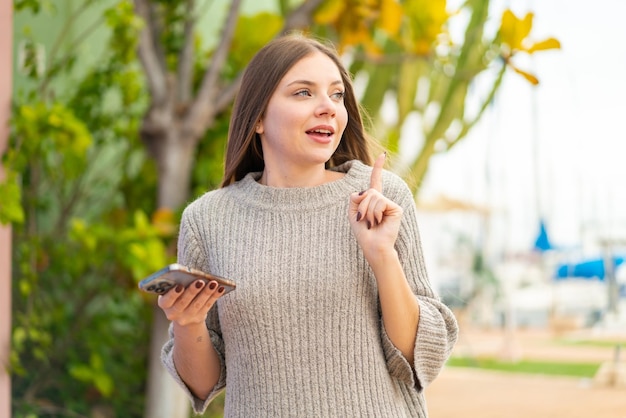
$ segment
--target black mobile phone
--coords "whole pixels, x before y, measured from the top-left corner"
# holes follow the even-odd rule
[[[220,285],[224,287],[224,294],[228,293],[236,288],[236,284],[233,281],[179,264],[171,264],[152,274],[139,282],[138,286],[142,291],[159,294],[164,294],[172,288],[180,284],[186,288],[193,282],[199,279],[206,281],[206,282],[215,281]]]

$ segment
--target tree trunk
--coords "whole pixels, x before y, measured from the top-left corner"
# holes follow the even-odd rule
[[[158,191],[157,200],[159,208],[168,208],[174,210],[183,206],[189,197],[189,187],[195,149],[198,141],[196,138],[184,137],[179,124],[173,122],[167,126],[159,125],[166,130],[157,133],[147,128],[151,124],[146,119],[142,132],[143,139],[156,162],[158,171]],[[190,410],[190,403],[185,393],[168,374],[160,360],[161,349],[169,337],[168,332],[169,322],[160,308],[156,304],[153,308],[153,318],[151,334],[149,366],[149,373],[146,408],[144,414],[145,418],[188,418]]]
[[[175,382],[162,365],[160,359],[161,349],[168,338],[168,332],[169,322],[160,308],[156,304],[153,308],[153,316],[149,357],[149,378],[147,384],[147,394],[146,405],[144,413],[144,418],[188,418],[190,414],[190,403],[185,393]]]
[[[197,142],[195,138],[183,138],[181,132],[177,130],[173,130],[167,133],[167,137],[160,148],[162,152],[156,160],[159,178],[157,199],[158,207],[176,210],[183,206],[187,201],[189,197],[189,186],[191,183],[191,175]]]

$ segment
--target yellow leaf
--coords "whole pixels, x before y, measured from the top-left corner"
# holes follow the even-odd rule
[[[379,26],[391,36],[396,35],[399,31],[401,25],[403,14],[403,7],[395,0],[382,0],[379,19]]]
[[[409,38],[404,38],[412,45],[407,47],[412,50],[417,54],[422,55],[426,55],[430,53],[439,35],[445,31],[445,24],[449,17],[449,14],[446,9],[446,0],[407,0],[403,5],[405,14],[408,19],[410,32]]]
[[[355,45],[363,45],[366,49],[373,44],[372,37],[373,32],[372,28],[380,16],[380,0],[345,0],[343,1],[331,0],[324,3],[321,8],[317,11],[314,19],[316,23],[332,25],[339,34],[338,39],[337,47],[340,52],[347,47]]]
[[[369,32],[366,27],[361,26],[359,27],[345,27],[340,31],[341,35],[341,43],[346,46],[362,44],[366,45],[371,37]]]
[[[62,120],[61,118],[58,114],[52,113],[48,116],[48,122],[51,126],[56,127],[58,127],[62,125]]]
[[[537,51],[553,49],[560,49],[561,45],[557,39],[553,38],[549,38],[542,41],[534,43],[529,47],[525,50],[529,53],[533,53]]]
[[[529,34],[532,27],[533,13],[527,13],[523,20],[519,18],[508,8],[503,14],[499,33],[501,41],[509,46],[511,50],[523,50],[522,43]]]
[[[159,208],[153,213],[152,217],[152,221],[154,224],[165,223],[173,223],[174,218],[174,214],[172,210],[168,208]]]
[[[176,226],[174,217],[174,213],[171,209],[165,208],[158,208],[152,216],[152,223],[156,229],[160,236],[168,236],[174,234],[176,230]]]
[[[27,121],[30,122],[34,121],[37,117],[37,113],[35,109],[31,106],[24,105],[19,108],[19,112],[22,117],[23,118]]]
[[[313,18],[314,22],[320,24],[329,24],[336,23],[340,18],[346,8],[346,2],[342,1],[330,0],[326,0],[315,12]]]
[[[146,215],[143,211],[137,210],[133,213],[134,225],[138,231],[140,231],[144,232],[148,229],[149,225],[149,223],[148,219]]]
[[[536,76],[533,75],[525,71],[519,69],[515,67],[512,67],[514,71],[522,76],[532,84],[534,85],[538,85],[539,81]]]
[[[364,40],[362,44],[367,54],[374,59],[379,58],[384,55],[383,50],[375,43],[371,37],[367,38],[369,39]]]

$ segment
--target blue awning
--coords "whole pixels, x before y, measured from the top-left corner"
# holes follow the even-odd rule
[[[605,280],[605,262],[603,258],[596,258],[584,260],[574,263],[564,263],[558,266],[554,276],[555,280],[561,280],[575,277],[581,278]],[[625,258],[620,256],[615,256],[613,259],[613,268],[615,268],[624,262]]]

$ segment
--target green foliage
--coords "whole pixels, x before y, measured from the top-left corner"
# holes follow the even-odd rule
[[[104,369],[104,363],[102,358],[97,354],[92,353],[89,364],[78,364],[70,366],[69,371],[70,375],[80,381],[92,383],[101,394],[106,398],[111,397],[114,387],[114,383],[111,377]]]
[[[601,364],[595,363],[574,363],[526,360],[515,362],[506,362],[497,360],[493,358],[481,358],[453,357],[448,360],[447,365],[453,367],[468,367],[516,373],[523,373],[549,375],[566,376],[586,378],[592,378],[596,373]]]
[[[229,67],[235,75],[246,66],[255,53],[264,45],[277,35],[284,23],[284,19],[281,16],[267,12],[262,12],[252,16],[241,16],[237,24],[229,56]],[[258,29],[262,27],[262,32]]]
[[[225,392],[220,393],[209,405],[204,413],[199,417],[206,418],[223,418],[224,413]]]
[[[613,348],[616,350],[620,349],[626,345],[626,338],[618,336],[610,336],[609,338],[605,337],[601,339],[589,339],[567,338],[557,341],[557,343],[567,346],[575,346],[594,347]]]
[[[406,167],[397,167],[416,194],[428,169],[430,159],[437,153],[446,152],[462,140],[476,124],[494,98],[506,70],[511,69],[533,84],[539,83],[536,77],[516,67],[513,62],[517,52],[531,53],[560,48],[558,40],[551,38],[538,42],[529,42],[533,16],[531,12],[522,19],[518,18],[508,9],[503,13],[500,28],[496,34],[486,32],[487,23],[495,17],[489,14],[490,0],[469,0],[462,3],[457,11],[449,11],[446,0],[409,0],[398,2],[391,0],[350,0],[340,1],[326,0],[314,16],[315,30],[335,40],[343,50],[352,50],[351,71],[355,74],[365,74],[368,80],[362,100],[363,105],[375,121],[372,131],[383,142],[383,146],[393,153],[399,150],[400,134],[410,113],[419,116],[421,126],[414,138],[406,138],[417,143],[420,149],[414,160]],[[398,111],[397,119],[390,123],[382,119],[380,112],[384,100],[395,99]],[[477,89],[479,93],[468,94],[480,75],[489,76],[492,80]],[[461,43],[454,39],[448,29],[454,25],[465,30]],[[478,109],[465,105],[469,98],[476,101]]]
[[[223,173],[223,158],[227,140],[230,114],[225,114],[216,120],[214,124],[207,132],[204,138],[199,144],[197,152],[197,158],[193,168],[191,191],[192,196],[199,196],[209,190],[219,187],[220,180]]]
[[[102,408],[117,416],[142,416],[143,410],[153,299],[138,292],[136,282],[174,259],[175,237],[179,213],[156,209],[157,174],[153,161],[148,158],[139,136],[141,117],[149,104],[135,52],[142,23],[135,15],[130,1],[111,1],[102,14],[110,35],[96,64],[86,66],[76,48],[52,56],[43,73],[37,65],[35,47],[39,42],[29,30],[23,31],[26,42],[32,45],[31,66],[16,76],[28,79],[27,88],[15,94],[9,148],[1,160],[8,175],[1,185],[0,221],[13,223],[13,318],[11,364],[13,409],[15,417],[89,415]],[[225,111],[207,133],[198,150],[192,185],[195,196],[219,185],[230,114]],[[176,56],[184,10],[179,2],[162,2],[167,19],[173,19],[163,41],[171,59]],[[243,28],[238,41],[242,48],[233,55],[224,79],[233,79],[254,52]],[[43,13],[52,10],[42,2],[22,2],[16,5],[16,12]],[[65,25],[73,25],[90,10],[86,3],[73,12]],[[73,31],[61,28],[55,44],[79,45],[80,39],[61,39]],[[207,52],[196,52],[196,73],[203,74]],[[220,402],[213,403],[214,414],[219,415],[222,409]],[[251,39],[262,43],[274,33]],[[85,33],[97,31],[91,27]]]
[[[0,224],[17,223],[22,223],[24,219],[24,212],[21,206],[21,190],[18,183],[17,173],[13,172],[9,172],[6,176],[7,177],[3,183],[0,183],[0,196],[4,197],[0,203]]]
[[[104,12],[112,34],[98,62],[93,66],[82,68],[83,74],[70,85],[55,82],[73,68],[68,64],[71,53],[50,64],[46,73],[27,72],[22,76],[31,78],[33,89],[18,93],[14,101],[9,147],[2,160],[8,177],[0,186],[3,198],[0,208],[0,220],[13,223],[13,321],[11,362],[14,416],[58,416],[91,415],[95,408],[103,408],[118,416],[142,416],[150,326],[153,300],[138,293],[136,282],[172,259],[170,248],[173,230],[155,222],[149,214],[155,212],[156,176],[138,138],[139,119],[146,106],[143,87],[135,56],[138,24],[129,1],[120,1]],[[35,11],[35,2],[27,7],[25,1],[22,8]]]
[[[104,12],[108,26],[111,28],[112,32],[110,47],[113,53],[120,64],[126,64],[133,63],[136,57],[136,52],[138,41],[138,34],[143,26],[143,22],[134,13],[132,2],[128,1],[120,1],[113,7]]]
[[[14,0],[14,10],[19,11],[28,10],[35,14],[39,13],[42,7],[45,6],[42,1],[38,0]]]
[[[82,121],[76,118],[72,111],[60,103],[55,103],[50,106],[41,102],[37,103],[20,105],[14,111],[14,119],[12,136],[13,144],[8,154],[8,161],[13,162],[12,169],[23,173],[28,163],[27,157],[41,159],[41,174],[54,182],[58,182],[60,178],[74,179],[84,171],[86,151],[92,145],[92,139],[88,129]]]
[[[185,28],[185,23],[189,14],[194,12],[187,7],[194,2],[175,1],[169,0],[156,0],[158,7],[158,14],[159,18],[156,19],[162,30],[160,48],[163,48],[166,58],[167,67],[171,70],[175,70],[178,62],[178,55],[183,47]]]

